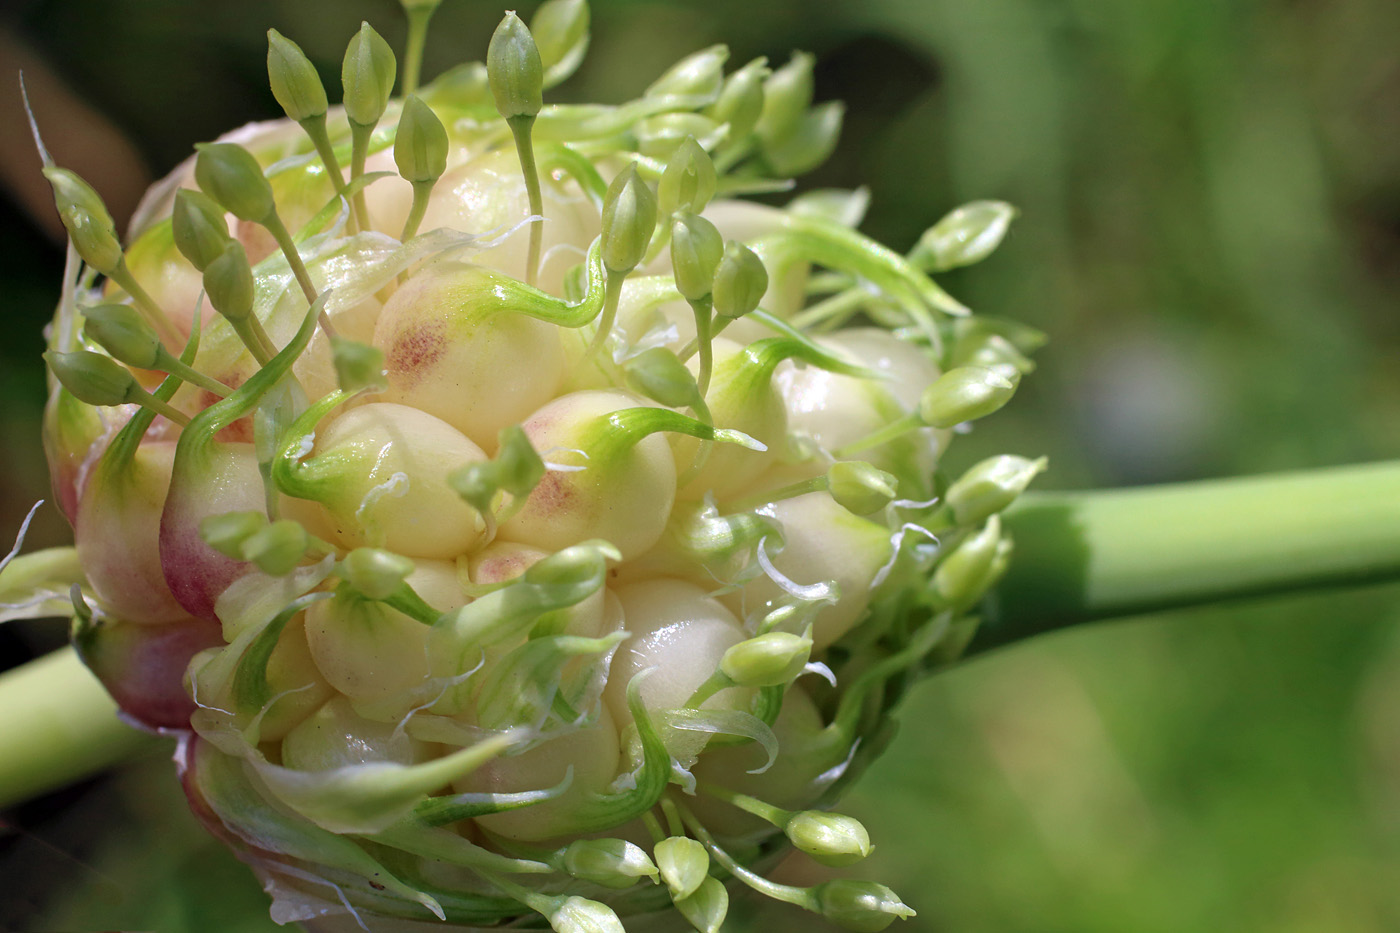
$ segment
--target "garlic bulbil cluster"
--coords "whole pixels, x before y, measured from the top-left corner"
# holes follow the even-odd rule
[[[929,276],[985,257],[1005,235],[1012,209],[985,201],[952,212],[902,255],[859,234],[864,191],[811,191],[774,208],[742,197],[783,192],[832,151],[841,105],[812,103],[812,59],[800,53],[776,69],[760,58],[731,71],[720,45],[686,57],[625,105],[547,105],[547,92],[576,68],[588,43],[588,7],[578,0],[548,0],[527,24],[508,13],[481,62],[463,65],[418,89],[414,51],[398,98],[395,55],[367,23],[351,38],[342,69],[343,106],[332,108],[316,70],[289,38],[269,33],[269,78],[288,119],[248,126],[204,147],[149,194],[123,247],[97,194],[69,171],[46,167],[72,241],[70,276],[52,331],[46,440],[57,500],[74,527],[82,574],[71,581],[76,644],[131,719],[180,734],[183,781],[195,812],[265,878],[278,919],[337,929],[521,923],[564,931],[603,930],[669,906],[699,931],[717,930],[739,885],[812,911],[853,930],[877,930],[913,912],[885,886],[849,880],[796,889],[762,875],[790,845],[831,866],[853,865],[872,849],[862,825],[827,809],[892,734],[891,709],[917,674],[955,659],[976,628],[975,607],[1011,559],[999,517],[1044,464],[1001,455],[950,478],[938,466],[954,434],[1012,397],[1039,337],[1018,324],[972,315]],[[411,23],[422,29],[434,4],[408,4]]]

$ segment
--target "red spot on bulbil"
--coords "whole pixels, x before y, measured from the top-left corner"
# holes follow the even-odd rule
[[[401,385],[410,385],[418,381],[424,372],[431,367],[445,354],[447,343],[446,328],[439,324],[401,331],[397,334],[387,355],[387,367],[390,374]]]

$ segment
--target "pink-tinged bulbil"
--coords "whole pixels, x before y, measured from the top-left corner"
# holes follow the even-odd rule
[[[116,620],[95,620],[80,626],[75,636],[75,645],[83,659],[107,688],[124,713],[148,728],[184,729],[189,727],[190,717],[196,707],[186,689],[185,673],[190,661],[198,652],[224,644],[219,625],[203,620],[186,618],[179,621],[156,624],[137,624]]]

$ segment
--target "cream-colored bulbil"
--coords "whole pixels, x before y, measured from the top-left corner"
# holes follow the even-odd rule
[[[305,771],[326,771],[349,766],[381,762],[390,762],[406,765],[425,759],[429,750],[426,744],[412,738],[391,724],[376,722],[359,716],[344,697],[338,697],[329,701],[286,735],[282,742],[282,757],[284,766]]]

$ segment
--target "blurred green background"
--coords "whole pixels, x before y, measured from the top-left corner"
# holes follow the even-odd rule
[[[1024,211],[1005,247],[987,263],[948,277],[945,285],[978,310],[1028,321],[1053,337],[1015,403],[953,448],[958,465],[999,450],[1051,457],[1042,488],[1087,488],[1318,466],[1397,456],[1400,434],[1400,7],[1392,0],[870,0],[857,3],[602,0],[589,61],[559,98],[621,100],[639,91],[678,55],[727,40],[736,66],[761,53],[780,64],[794,47],[818,53],[817,98],[849,102],[843,146],[803,187],[869,185],[874,198],[865,230],[902,250],[951,206],[977,197],[1010,200]],[[903,710],[904,732],[847,805],[868,824],[879,849],[860,872],[892,884],[920,913],[905,929],[958,931],[1383,931],[1400,929],[1400,588],[1283,599],[1098,627],[1000,651],[925,682]],[[399,45],[402,19],[390,1],[19,0],[0,13],[7,57],[42,62],[129,141],[85,156],[122,162],[126,178],[165,173],[197,142],[275,110],[263,72],[264,30],[272,25],[300,42],[332,78],[344,43],[362,17]],[[0,929],[262,930],[272,928],[252,879],[194,830],[165,762],[155,761],[7,814],[0,846]],[[9,336],[0,345],[0,527],[11,528],[46,488],[39,439],[41,329],[58,291],[62,251],[24,204],[38,171],[19,123],[7,116],[0,285]],[[428,46],[426,74],[481,54],[501,9],[475,0],[445,0]],[[59,632],[15,627],[0,633],[10,662],[61,638]],[[768,930],[811,928],[810,918],[783,913],[761,919]],[[66,529],[48,512],[32,542],[61,543]]]

